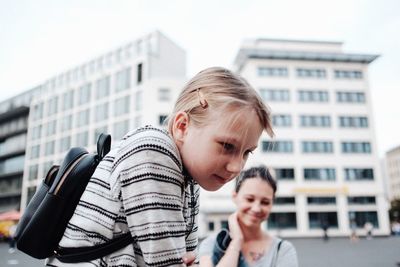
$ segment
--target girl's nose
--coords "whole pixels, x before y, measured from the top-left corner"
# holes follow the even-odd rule
[[[231,158],[226,167],[227,171],[236,175],[237,174],[243,169],[245,163],[243,159],[237,156]]]

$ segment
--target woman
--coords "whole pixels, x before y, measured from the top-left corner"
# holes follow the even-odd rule
[[[220,267],[227,266],[261,266],[294,267],[298,266],[296,251],[294,247],[289,241],[280,239],[272,236],[261,228],[262,222],[268,219],[272,208],[273,201],[277,187],[276,182],[271,175],[266,167],[263,166],[259,167],[254,167],[242,172],[237,180],[233,196],[233,200],[238,210],[230,216],[228,221],[229,225],[229,231],[224,229],[216,235],[208,237],[201,243],[200,250],[200,266],[205,267],[216,266]]]

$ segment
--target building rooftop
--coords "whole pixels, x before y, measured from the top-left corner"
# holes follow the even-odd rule
[[[291,60],[320,61],[331,62],[345,62],[362,63],[366,64],[370,63],[380,56],[379,55],[367,54],[336,53],[322,52],[297,51],[281,50],[272,50],[252,48],[241,48],[235,59],[235,63],[240,69],[244,62],[248,59],[268,59]]]

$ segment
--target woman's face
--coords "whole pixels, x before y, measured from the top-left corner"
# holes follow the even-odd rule
[[[268,219],[270,213],[272,208],[274,193],[272,187],[265,181],[260,178],[248,178],[242,182],[239,192],[234,192],[233,195],[234,201],[237,207],[238,219],[241,225],[249,227],[258,226],[265,220]]]

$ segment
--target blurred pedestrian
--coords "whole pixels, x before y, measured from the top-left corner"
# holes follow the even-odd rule
[[[327,221],[325,219],[322,224],[323,235],[323,239],[325,242],[329,240],[328,231],[329,225]]]
[[[364,228],[366,232],[366,237],[369,241],[370,240],[372,239],[372,235],[373,225],[371,222],[367,221],[364,225]]]
[[[350,225],[351,232],[350,236],[350,240],[353,244],[354,243],[358,241],[357,230],[357,225],[355,221],[353,220],[351,220]]]
[[[394,236],[400,236],[400,222],[396,221],[392,224],[392,231]]]
[[[9,234],[9,248],[8,252],[10,253],[14,253],[15,251],[16,240],[15,239],[15,234],[17,226],[16,224],[12,224],[9,228],[8,230]]]

